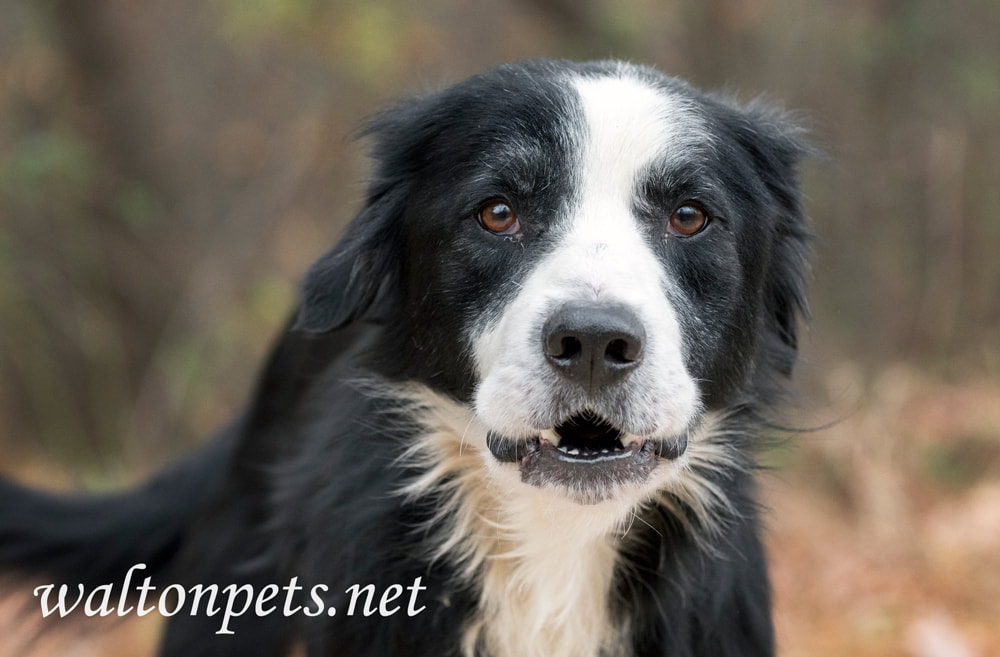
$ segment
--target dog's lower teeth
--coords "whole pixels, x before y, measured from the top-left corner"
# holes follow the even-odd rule
[[[571,446],[563,444],[556,448],[558,452],[566,455],[581,456],[585,458],[592,458],[607,455],[621,455],[627,450],[618,445],[611,447],[601,447],[584,445],[582,446]]]
[[[631,446],[641,447],[644,441],[641,437],[616,430],[604,421],[590,417],[586,417],[576,422],[570,421],[551,429],[547,429],[539,431],[539,441],[555,448],[558,453],[568,456],[579,457],[577,460],[603,461],[612,458],[619,458],[635,450]]]

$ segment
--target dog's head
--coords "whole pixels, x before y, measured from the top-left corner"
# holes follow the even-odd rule
[[[807,231],[799,201],[794,168],[806,149],[795,128],[773,113],[707,96],[651,69],[614,62],[583,64],[535,60],[501,67],[434,95],[413,99],[379,115],[366,130],[375,137],[376,171],[365,206],[339,244],[313,267],[307,278],[298,327],[310,331],[331,331],[366,314],[385,326],[378,368],[394,379],[417,381],[471,408],[493,460],[518,468],[523,483],[565,491],[582,503],[602,501],[623,487],[647,487],[657,466],[684,454],[689,434],[709,412],[751,403],[790,373],[796,350],[796,321],[802,308]]]

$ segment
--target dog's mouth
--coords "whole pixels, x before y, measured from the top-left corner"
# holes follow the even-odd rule
[[[686,449],[686,437],[680,436],[669,441],[649,440],[621,431],[600,415],[585,410],[532,439],[512,440],[490,433],[487,438],[487,445],[494,457],[503,462],[519,462],[521,481],[538,487],[553,486],[565,488],[579,503],[594,504],[609,498],[623,485],[640,484],[646,480],[658,464],[658,457],[670,459],[679,457]]]

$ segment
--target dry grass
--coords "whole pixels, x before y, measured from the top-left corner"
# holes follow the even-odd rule
[[[909,368],[889,368],[868,387],[847,369],[830,382],[835,391],[858,390],[867,402],[829,430],[804,439],[791,464],[767,481],[765,498],[771,510],[770,552],[777,600],[776,617],[782,656],[987,657],[1000,654],[1000,479],[1000,382],[978,379],[952,384],[929,380]]]

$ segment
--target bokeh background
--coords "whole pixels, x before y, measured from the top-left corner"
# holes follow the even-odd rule
[[[764,456],[773,469],[764,479],[782,656],[985,657],[1000,654],[1000,38],[1000,4],[993,0],[847,0],[840,2],[776,0],[461,0],[337,2],[314,0],[8,0],[0,4],[0,472],[47,487],[105,489],[132,483],[210,435],[238,411],[269,345],[295,302],[297,283],[310,262],[334,242],[362,196],[367,164],[364,146],[350,138],[360,119],[401,93],[439,88],[496,63],[533,56],[618,57],[652,64],[705,88],[725,88],[748,100],[762,93],[798,113],[828,157],[808,163],[802,175],[817,236],[812,318],[798,375],[802,404],[789,423],[815,430]],[[115,626],[106,634],[44,642],[32,655],[142,655],[155,643],[156,620]],[[8,604],[0,609],[0,655],[25,655],[18,643]]]

